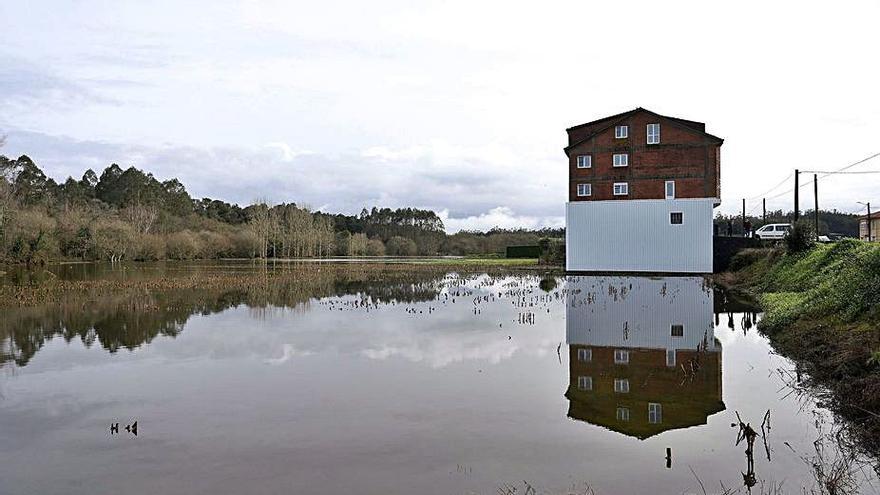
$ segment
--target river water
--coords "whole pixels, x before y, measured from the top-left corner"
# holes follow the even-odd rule
[[[702,277],[548,276],[411,269],[369,276],[312,264],[282,282],[246,287],[122,288],[111,296],[69,295],[46,305],[0,309],[0,494],[229,493],[364,494],[689,493],[731,493],[818,490],[814,463],[833,463],[837,447],[826,443],[836,420],[812,399],[788,386],[799,378],[794,364],[776,354],[754,326],[760,318],[753,308],[731,301]],[[54,267],[56,278],[118,281],[155,277],[185,277],[211,270],[250,273],[254,265],[168,265],[115,268]],[[856,480],[867,493],[879,485],[862,469]],[[758,433],[751,446],[741,435],[740,419]],[[137,435],[125,429],[137,420]]]

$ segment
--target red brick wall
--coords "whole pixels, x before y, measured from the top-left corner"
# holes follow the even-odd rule
[[[674,121],[645,112],[638,112],[619,124],[629,126],[628,138],[616,139],[613,126],[569,150],[569,201],[644,199],[665,199],[665,181],[674,180],[676,184],[676,198],[705,198],[720,197],[720,145],[706,135]],[[656,145],[646,145],[648,123],[661,123],[661,143]],[[629,167],[612,167],[614,153],[629,153]],[[613,182],[628,182],[630,193],[626,196],[613,196]],[[592,155],[592,167],[588,169],[577,169],[577,155]],[[580,182],[592,184],[592,195],[588,197],[577,197],[577,186]],[[570,132],[570,144],[584,137],[583,129]]]

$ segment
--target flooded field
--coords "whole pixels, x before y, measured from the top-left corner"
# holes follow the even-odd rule
[[[65,293],[51,303],[0,309],[0,494],[205,493],[387,494],[664,493],[820,493],[830,477],[848,473],[844,482],[869,494],[879,486],[871,466],[840,451],[842,425],[798,386],[799,369],[775,353],[754,326],[761,317],[754,308],[732,302],[702,277],[539,276],[525,273],[458,271],[433,267],[360,270],[356,265],[307,264],[260,268],[253,264],[216,264],[127,266],[65,265],[47,277],[72,282],[100,279],[120,286],[113,294]],[[244,273],[241,284],[173,283],[143,287],[125,281]],[[6,283],[31,283],[31,279],[11,277]]]

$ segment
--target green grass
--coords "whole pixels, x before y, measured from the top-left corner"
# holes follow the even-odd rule
[[[509,267],[530,266],[534,266],[538,265],[538,259],[534,258],[500,258],[478,257],[465,257],[463,258],[444,258],[446,259],[433,258],[421,260],[413,260],[414,263],[425,264],[454,265],[481,266],[505,266]]]
[[[778,251],[766,250],[756,250],[745,252],[736,261],[739,278],[758,295],[765,312],[764,327],[768,329],[780,328],[791,324],[800,319],[824,319],[834,323],[851,323],[859,321],[877,321],[880,311],[880,244],[870,243],[850,239],[831,244],[819,245],[804,254],[784,254]]]

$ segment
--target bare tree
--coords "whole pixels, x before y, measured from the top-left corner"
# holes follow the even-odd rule
[[[123,212],[124,217],[134,228],[139,234],[149,234],[159,214],[158,208],[152,205],[147,205],[139,202],[126,208]]]
[[[252,215],[249,224],[250,229],[258,240],[260,248],[259,258],[265,258],[268,251],[269,236],[271,225],[269,212],[269,208],[264,200],[260,200],[255,202]]]

